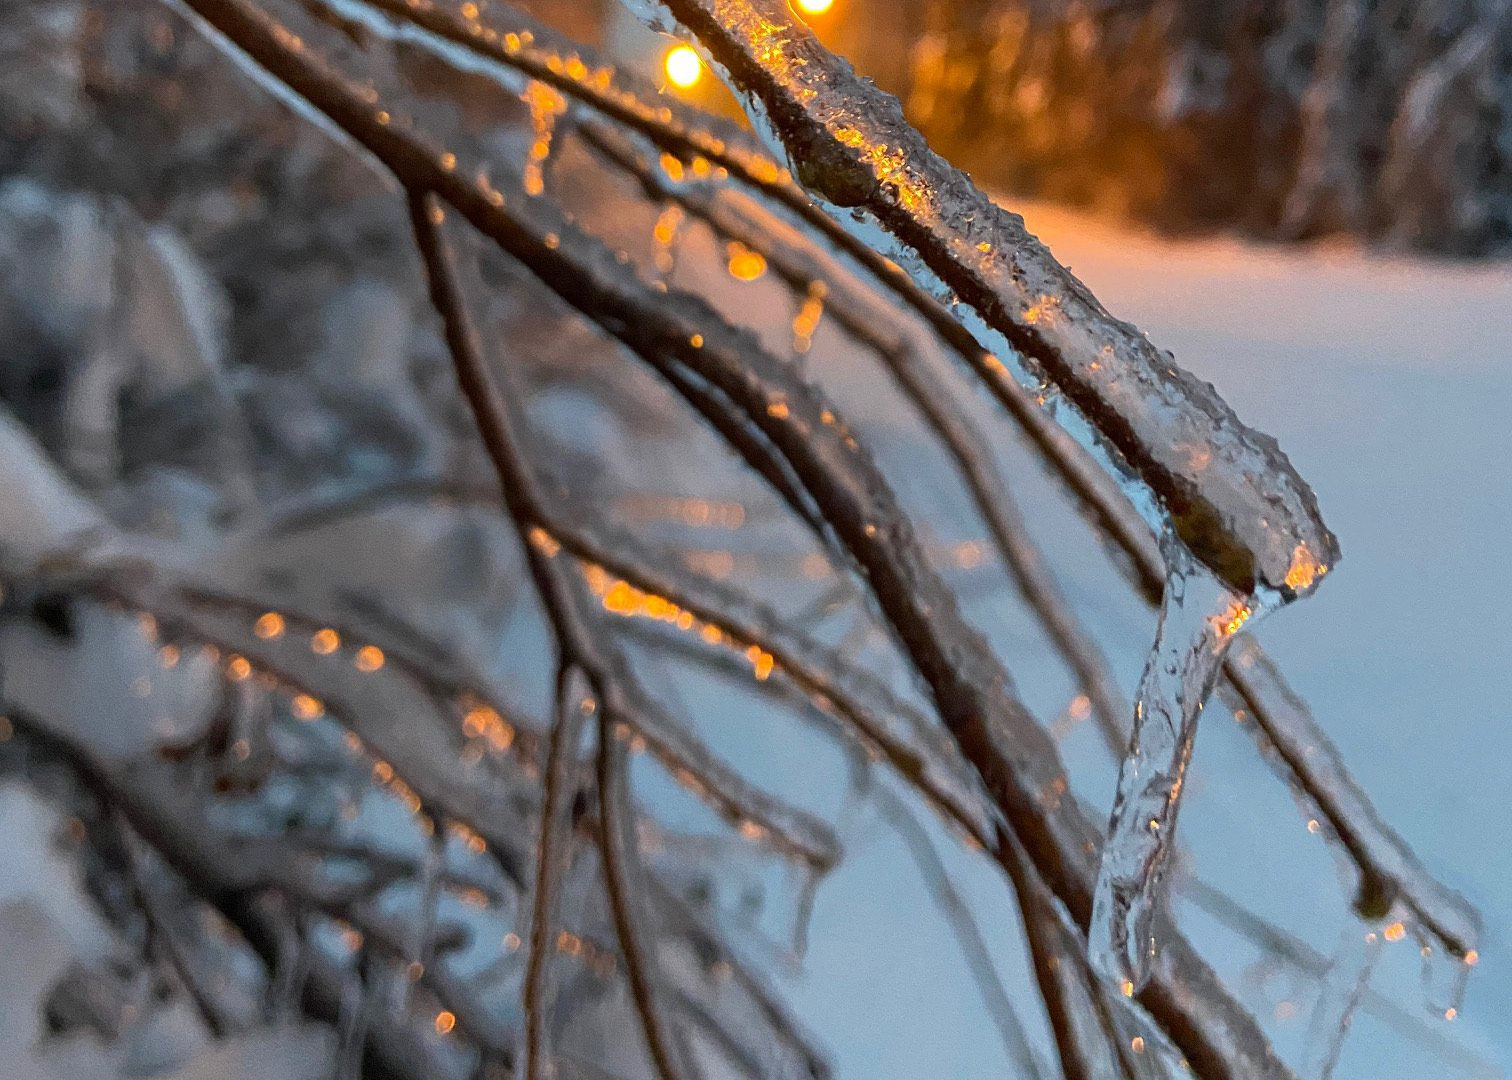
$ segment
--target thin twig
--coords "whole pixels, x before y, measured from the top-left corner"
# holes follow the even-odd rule
[[[646,926],[637,908],[644,894],[635,825],[627,787],[625,750],[610,709],[600,711],[598,730],[597,775],[600,815],[600,848],[611,909],[633,999],[640,1019],[650,1057],[661,1080],[695,1080],[698,1075],[686,1044],[680,1041],[677,1032],[666,1025],[660,1000],[661,990],[654,972],[655,931]]]
[[[574,670],[564,662],[559,672],[556,694],[556,716],[550,732],[543,782],[545,794],[542,808],[523,997],[525,1020],[525,1076],[530,1080],[539,1080],[546,1075],[548,1006],[548,961],[554,950],[554,929],[561,865],[567,856],[573,795],[568,789],[575,771],[575,756],[588,701],[574,685]]]
[[[874,787],[873,798],[909,850],[921,875],[936,898],[937,905],[954,933],[980,995],[1002,1039],[1006,1053],[1026,1076],[1036,1080],[1046,1080],[1041,1065],[1029,1044],[1028,1037],[993,961],[986,942],[966,900],[957,889],[931,838],[906,804],[883,785]]]
[[[209,986],[173,924],[172,913],[165,910],[162,899],[143,867],[140,840],[120,810],[112,810],[109,817],[119,837],[127,875],[145,921],[149,944],[156,944],[172,968],[213,1038],[222,1040],[235,1029],[235,1023]]]

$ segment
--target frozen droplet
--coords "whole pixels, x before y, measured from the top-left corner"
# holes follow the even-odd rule
[[[1474,949],[1462,957],[1453,954],[1438,940],[1415,926],[1413,932],[1418,944],[1422,960],[1422,985],[1426,1008],[1433,1016],[1449,1019],[1456,1017],[1463,1006],[1469,976],[1479,957]]]

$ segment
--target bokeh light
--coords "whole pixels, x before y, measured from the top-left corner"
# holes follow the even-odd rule
[[[697,84],[702,77],[703,67],[702,61],[694,49],[686,45],[678,45],[669,50],[664,61],[665,72],[670,83],[678,88],[687,89]]]

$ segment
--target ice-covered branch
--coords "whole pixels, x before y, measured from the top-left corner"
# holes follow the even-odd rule
[[[905,395],[949,453],[1009,573],[1046,630],[1061,657],[1085,689],[1102,736],[1116,755],[1122,752],[1126,737],[1128,708],[1097,645],[1079,623],[1033,541],[984,436],[953,399],[950,391],[920,356],[906,333],[875,312],[879,305],[852,288],[840,271],[803,246],[784,243],[769,222],[725,197],[716,185],[689,180],[674,183],[660,166],[649,161],[629,141],[603,125],[584,125],[580,133],[613,163],[636,178],[653,199],[674,203],[710,226],[721,240],[736,243],[757,254],[788,287],[801,295],[818,282],[825,284],[829,317],[855,342],[882,362]]]
[[[524,1075],[529,1080],[538,1080],[547,1074],[549,1009],[548,962],[552,952],[563,865],[570,860],[572,806],[576,792],[570,789],[580,734],[593,699],[584,696],[580,677],[567,662],[563,662],[558,678],[555,712],[543,775],[544,795],[539,833],[523,998],[525,1033]]]
[[[1243,596],[1260,590],[1284,600],[1309,592],[1338,558],[1337,544],[1320,519],[1313,495],[1271,439],[1244,426],[1211,387],[1185,373],[1134,328],[1109,316],[1085,288],[1026,231],[1020,218],[998,207],[964,175],[934,154],[902,117],[900,103],[856,76],[847,64],[827,51],[782,0],[667,0],[649,14],[699,41],[741,96],[753,118],[786,153],[800,182],[841,221],[871,223],[888,235],[897,258],[919,284],[949,302],[986,348],[1006,363],[1023,362],[1022,381],[1041,382],[1063,422],[1088,425],[1112,464],[1153,493],[1175,533],[1203,564]]]
[[[738,133],[720,128],[711,136],[676,101],[661,104],[627,77],[587,62],[591,78],[575,76],[571,47],[550,31],[498,4],[470,19],[465,5],[426,2],[413,9],[414,21],[440,36],[499,64],[541,78],[593,111],[622,123],[652,145],[678,155],[700,155],[728,170],[733,181],[774,202],[803,221],[924,321],[974,369],[1123,554],[1140,593],[1153,601],[1161,596],[1166,575],[1161,556],[1126,496],[1095,472],[1084,450],[1034,406],[1033,397],[992,363],[992,358],[939,302],[909,280],[889,270],[871,249],[823,215],[815,219],[788,176]],[[1473,954],[1477,934],[1469,907],[1433,880],[1386,827],[1335,755],[1302,750],[1331,745],[1305,709],[1291,706],[1278,674],[1265,694],[1229,660],[1223,677],[1238,686],[1256,720],[1255,733],[1281,752],[1269,761],[1280,764],[1317,806],[1362,872],[1362,896],[1387,896],[1400,890],[1427,930],[1454,956]],[[1094,669],[1079,672],[1101,718],[1115,707],[1116,698]],[[678,201],[692,210],[709,201],[697,182],[670,183],[652,175],[648,181],[677,192]],[[1070,646],[1074,643],[1075,620],[1046,618],[1047,630]],[[1239,651],[1269,665],[1256,643],[1246,636]],[[714,227],[733,225],[728,213],[710,216]],[[1028,586],[1025,595],[1049,598],[1054,594]],[[851,309],[842,303],[829,305],[836,318]],[[991,495],[990,476],[972,483]],[[1037,606],[1054,615],[1055,605],[1043,601]],[[591,140],[596,129],[590,124],[583,133]],[[1082,648],[1074,651],[1083,658],[1095,655]],[[963,417],[954,421],[958,440]],[[380,5],[397,13],[397,3]]]
[[[703,158],[727,170],[733,181],[772,201],[816,231],[935,331],[980,377],[1125,557],[1140,593],[1150,600],[1159,599],[1166,574],[1158,550],[1126,497],[1097,472],[1084,451],[1037,408],[1032,395],[993,364],[993,358],[934,296],[890,269],[880,255],[812,207],[787,174],[739,132],[718,125],[604,67],[548,29],[500,3],[487,8],[427,0],[412,6],[395,0],[340,0],[344,9],[379,8],[399,21],[400,32],[416,35],[419,28],[502,71],[540,80],[674,156]],[[1347,844],[1350,855],[1360,861],[1368,893],[1400,889],[1419,898],[1414,905],[1428,927],[1463,925],[1463,902],[1449,896],[1411,859],[1372,857],[1370,850],[1396,847],[1378,825],[1380,819],[1346,773],[1314,769],[1314,756],[1287,749],[1328,743],[1309,715],[1247,695],[1259,736],[1283,751],[1275,758],[1318,806],[1338,837],[1380,837],[1380,843]],[[1447,950],[1459,956],[1474,950],[1474,938],[1443,934]],[[1358,823],[1345,816],[1356,799],[1365,813]],[[1228,662],[1224,677],[1233,679],[1236,668]],[[744,438],[738,428],[726,427],[725,433]],[[685,393],[698,393],[700,388],[684,384]]]

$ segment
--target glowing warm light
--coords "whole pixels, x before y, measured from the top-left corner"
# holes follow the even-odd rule
[[[374,672],[383,667],[385,660],[383,652],[377,646],[367,645],[359,649],[354,659],[354,665],[360,671],[366,673]]]
[[[1308,548],[1304,545],[1298,545],[1294,550],[1292,560],[1284,581],[1289,588],[1299,593],[1307,590],[1329,570],[1328,566],[1314,560]]]
[[[695,50],[685,44],[673,47],[666,55],[664,65],[667,78],[674,86],[684,89],[691,88],[699,82],[702,76],[703,64]]]
[[[833,0],[796,0],[798,8],[803,12],[809,14],[822,14],[828,11],[833,5]]]
[[[1389,942],[1394,942],[1402,940],[1405,937],[1406,931],[1404,923],[1399,921],[1392,924],[1383,931],[1385,939]]]
[[[227,673],[233,681],[244,681],[252,675],[252,666],[246,658],[239,656],[233,656],[227,663]]]
[[[324,712],[323,704],[317,699],[307,694],[297,694],[292,701],[292,710],[295,716],[299,719],[308,721],[320,718]]]
[[[1236,601],[1229,609],[1219,616],[1218,625],[1221,635],[1225,637],[1231,637],[1239,631],[1252,615],[1252,610],[1248,605]]]
[[[337,650],[340,646],[340,636],[336,630],[329,628],[323,628],[312,634],[311,645],[311,650],[320,655],[329,655]]]
[[[450,1033],[454,1029],[456,1022],[455,1015],[449,1011],[443,1010],[436,1015],[434,1022],[434,1026],[437,1033],[443,1035]]]
[[[731,242],[728,246],[729,261],[728,270],[732,277],[743,282],[750,282],[758,279],[766,272],[766,259],[759,253],[752,250],[737,242]]]
[[[279,613],[270,611],[262,615],[254,625],[254,633],[260,638],[267,640],[277,639],[284,633],[285,625],[284,619]]]

